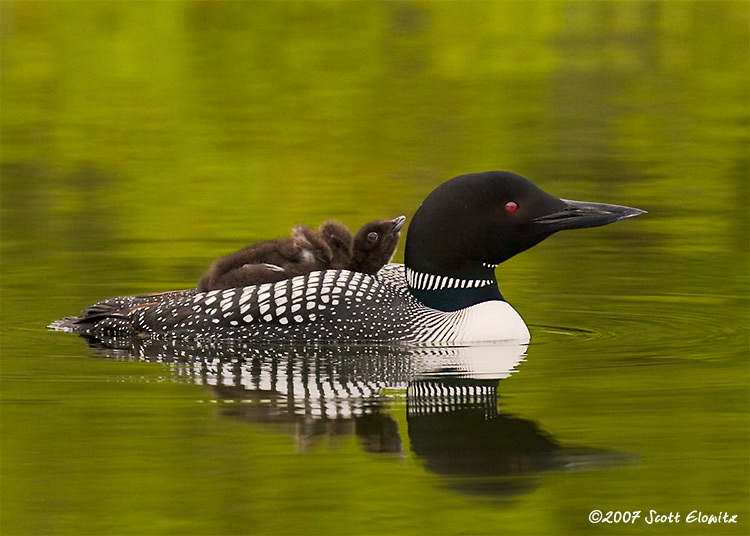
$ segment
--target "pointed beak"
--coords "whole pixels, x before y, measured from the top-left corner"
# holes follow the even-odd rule
[[[392,231],[391,229],[391,234],[395,234],[399,232],[403,225],[406,219],[406,217],[402,215],[392,220],[393,226]]]
[[[530,220],[532,224],[543,226],[549,232],[571,229],[587,228],[601,226],[645,213],[647,212],[640,209],[624,206],[609,204],[566,200],[562,199],[565,205],[562,209],[556,212]]]

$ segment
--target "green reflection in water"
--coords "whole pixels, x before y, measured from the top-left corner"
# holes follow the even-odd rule
[[[729,511],[740,514],[740,525],[716,527],[683,524],[659,527],[659,534],[746,534],[748,530],[748,4],[744,2],[370,2],[3,2],[0,7],[2,38],[2,258],[2,534],[254,534],[626,533],[655,527],[588,524],[589,510]],[[639,457],[640,463],[609,470],[544,474],[532,490],[499,507],[457,494],[410,449],[404,404],[396,396],[387,410],[401,430],[404,458],[365,453],[353,436],[323,439],[301,454],[286,431],[222,417],[208,390],[178,382],[163,366],[93,359],[78,339],[44,331],[45,324],[107,296],[191,286],[214,256],[261,238],[285,235],[293,224],[337,216],[353,228],[375,217],[411,216],[427,192],[452,175],[487,169],[513,169],[560,197],[627,204],[649,209],[649,216],[610,227],[555,237],[499,268],[502,291],[532,326],[533,341],[518,373],[501,383],[500,409],[532,422],[565,444],[612,449]]]

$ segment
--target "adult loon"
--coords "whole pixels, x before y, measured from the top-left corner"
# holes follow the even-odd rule
[[[277,282],[314,271],[330,269],[346,269],[373,275],[391,259],[395,251],[405,217],[401,216],[393,220],[375,220],[363,225],[354,238],[342,223],[335,220],[328,220],[321,225],[317,233],[307,226],[299,225],[294,227],[290,238],[261,241],[219,258],[212,263],[209,269],[201,278],[197,289],[201,292]]]
[[[195,289],[158,294],[115,298],[100,302],[84,310],[81,315],[56,322],[51,327],[100,338],[131,335],[141,337],[241,338],[262,341],[368,341],[455,344],[511,340],[526,343],[531,335],[518,313],[502,298],[495,276],[496,265],[561,230],[600,226],[644,213],[639,209],[615,205],[564,200],[548,194],[521,176],[503,170],[457,176],[432,191],[416,212],[406,234],[405,265],[387,264],[374,276],[348,270],[316,271],[275,283],[206,292]]]

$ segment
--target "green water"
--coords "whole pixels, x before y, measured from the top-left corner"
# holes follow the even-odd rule
[[[750,425],[748,313],[748,20],[748,2],[5,2],[0,3],[1,57],[1,403],[0,530],[3,535],[81,534],[321,534],[606,534],[745,535],[749,533]],[[498,267],[502,293],[526,320],[533,337],[528,348],[436,350],[402,348],[261,346],[94,349],[76,336],[46,330],[47,324],[106,297],[192,287],[212,258],[255,240],[286,235],[292,225],[337,217],[352,227],[375,218],[412,216],[427,192],[454,175],[492,169],[511,169],[562,198],[625,204],[649,210],[647,215],[598,229],[562,233]],[[642,511],[635,523],[590,524],[589,512]],[[735,524],[687,523],[693,510],[738,516]],[[646,524],[649,511],[681,513],[680,523]],[[438,373],[446,363],[463,367],[460,375]]]

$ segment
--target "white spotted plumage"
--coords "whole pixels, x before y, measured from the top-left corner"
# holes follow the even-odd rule
[[[401,265],[387,265],[375,276],[344,270],[314,272],[272,284],[203,293],[192,290],[168,294],[163,297],[144,297],[120,298],[96,304],[103,307],[116,301],[121,313],[94,324],[92,331],[100,334],[134,332],[141,336],[158,337],[230,338],[269,341],[289,340],[320,341],[401,341],[433,343],[460,343],[501,340],[528,340],[528,331],[518,315],[508,303],[500,301],[485,302],[456,312],[444,312],[424,306],[409,294],[407,280],[435,288],[457,288],[460,284],[481,286],[487,283],[482,280],[462,280],[432,274],[412,273]]]

